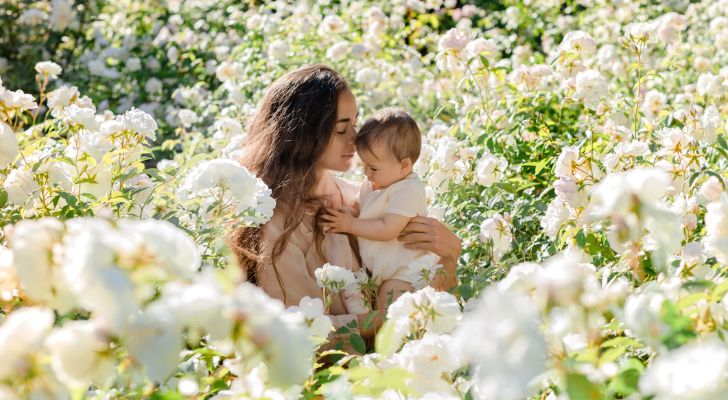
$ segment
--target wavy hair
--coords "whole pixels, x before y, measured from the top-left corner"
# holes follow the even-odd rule
[[[334,132],[337,114],[338,95],[349,88],[346,80],[330,67],[318,63],[299,68],[277,79],[269,88],[248,128],[248,135],[241,160],[242,165],[264,181],[272,191],[272,197],[277,201],[277,208],[282,207],[287,211],[282,235],[270,246],[271,262],[281,287],[282,281],[274,263],[283,251],[292,232],[304,220],[304,206],[315,205],[320,213],[322,201],[312,194],[316,183],[315,166],[323,154]],[[263,253],[261,228],[237,228],[230,232],[228,241],[240,264],[246,273],[249,281],[258,284],[258,271]],[[317,250],[321,254],[322,231],[318,223],[318,218],[314,218],[314,236]]]

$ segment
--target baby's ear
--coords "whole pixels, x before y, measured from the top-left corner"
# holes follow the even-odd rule
[[[411,169],[413,164],[410,158],[408,157],[405,158],[401,160],[400,161],[402,169]]]

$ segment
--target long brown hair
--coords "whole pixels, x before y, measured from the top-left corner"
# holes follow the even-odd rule
[[[336,71],[325,65],[315,64],[297,69],[277,79],[269,88],[250,124],[241,163],[268,185],[277,204],[277,209],[284,208],[286,213],[283,233],[271,247],[271,262],[279,282],[283,284],[274,262],[282,252],[292,232],[304,219],[304,206],[312,203],[320,205],[320,200],[313,195],[316,179],[315,166],[332,138],[336,122],[338,97],[343,91],[348,90],[347,82]],[[261,228],[236,228],[228,236],[230,245],[240,264],[246,272],[249,280],[256,283],[262,254],[267,252],[262,247]],[[316,248],[321,253],[321,230],[315,217],[314,224]]]

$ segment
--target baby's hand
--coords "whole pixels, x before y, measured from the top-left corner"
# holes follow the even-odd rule
[[[326,233],[349,233],[354,217],[343,209],[335,209],[327,208],[325,213],[321,214],[321,217],[326,221],[322,225]]]

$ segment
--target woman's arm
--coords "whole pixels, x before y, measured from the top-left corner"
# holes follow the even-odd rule
[[[457,285],[457,263],[462,251],[462,244],[460,239],[455,235],[444,225],[436,219],[428,217],[419,216],[411,219],[397,239],[404,243],[405,248],[423,250],[433,252],[440,257],[440,262],[443,266],[445,274],[437,276],[432,283],[433,287],[440,290],[453,291]]]

